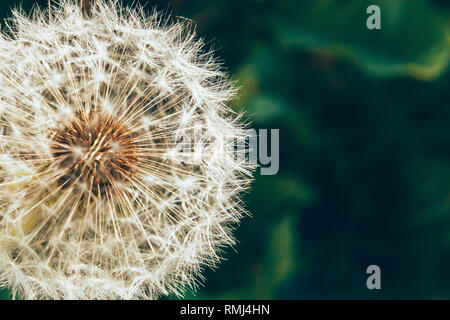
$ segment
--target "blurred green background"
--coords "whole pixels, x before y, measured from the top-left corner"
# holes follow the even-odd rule
[[[245,197],[253,217],[244,219],[236,232],[237,246],[224,252],[225,261],[215,270],[205,270],[206,283],[194,294],[188,293],[186,298],[203,299],[450,299],[450,74],[449,70],[450,40],[450,0],[278,0],[194,0],[146,1],[140,3],[150,10],[153,6],[195,21],[199,33],[224,61],[226,66],[242,88],[233,107],[246,112],[254,128],[280,128],[280,172],[272,177],[256,174],[252,190]],[[381,290],[368,290],[366,268],[373,263],[381,267]],[[371,3],[381,7],[381,30],[368,30],[366,9]],[[0,3],[1,17],[9,17],[10,8],[21,4],[28,11],[36,2],[44,6],[48,1],[5,0]],[[8,298],[7,292],[0,290],[0,298]]]

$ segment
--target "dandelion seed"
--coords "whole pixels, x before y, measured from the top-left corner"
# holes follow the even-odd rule
[[[202,44],[186,21],[173,23],[165,22],[157,12],[147,16],[142,10],[121,8],[117,1],[93,0],[89,16],[84,15],[78,3],[72,0],[61,0],[59,5],[43,11],[36,9],[31,18],[15,11],[8,33],[0,35],[0,245],[0,285],[11,287],[14,296],[30,299],[116,299],[155,298],[170,294],[181,295],[189,288],[196,288],[204,266],[215,266],[220,259],[219,248],[233,244],[232,226],[245,212],[237,195],[248,186],[253,167],[234,157],[231,141],[246,138],[244,127],[227,106],[235,91],[232,84],[209,53],[203,51]],[[195,137],[195,143],[186,147],[183,136]]]

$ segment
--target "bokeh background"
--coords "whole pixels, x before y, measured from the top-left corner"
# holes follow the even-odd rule
[[[158,9],[195,21],[198,32],[217,53],[241,88],[233,109],[246,112],[254,128],[280,128],[280,170],[276,176],[262,176],[257,171],[252,189],[245,197],[253,218],[245,218],[235,233],[239,243],[222,254],[226,260],[215,270],[205,270],[206,283],[194,293],[186,293],[188,299],[450,299],[450,74],[449,70],[450,44],[450,0],[430,0],[179,0],[163,1],[141,0],[141,4],[150,10],[156,5]],[[10,17],[10,8],[20,5],[28,12],[36,2],[44,6],[48,1],[4,0],[0,4],[1,18]],[[380,5],[382,30],[366,29],[366,8],[372,4]],[[381,290],[368,290],[366,268],[373,263],[381,267]],[[9,292],[2,290],[0,297],[7,300]],[[121,1],[130,4],[137,1]]]

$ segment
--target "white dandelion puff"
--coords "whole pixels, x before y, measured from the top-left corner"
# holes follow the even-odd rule
[[[30,299],[116,299],[155,298],[169,294],[182,295],[186,288],[194,288],[202,278],[201,271],[204,266],[215,266],[220,259],[220,248],[233,244],[232,227],[245,213],[238,195],[248,187],[253,167],[234,153],[235,141],[247,138],[242,121],[226,106],[235,94],[233,86],[210,53],[205,52],[190,25],[185,22],[170,23],[155,12],[148,16],[141,9],[122,9],[116,1],[93,0],[89,17],[85,16],[76,1],[62,0],[59,5],[43,11],[36,9],[30,17],[16,11],[0,40],[0,217],[0,285],[11,287],[14,296]]]

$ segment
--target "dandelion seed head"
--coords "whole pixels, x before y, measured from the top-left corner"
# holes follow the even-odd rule
[[[76,0],[61,0],[59,4],[45,10],[37,9],[30,15],[15,11],[6,32],[0,35],[0,213],[0,285],[11,287],[14,296],[30,299],[48,298],[57,299],[153,299],[169,294],[181,296],[187,289],[195,289],[203,279],[201,272],[205,266],[215,267],[220,260],[222,248],[233,244],[232,227],[245,213],[238,195],[249,186],[253,166],[235,158],[233,141],[246,138],[245,124],[226,106],[236,93],[233,84],[210,53],[206,53],[191,24],[164,19],[157,11],[147,15],[142,9],[122,8],[117,1],[93,0],[89,18],[84,15]]]

